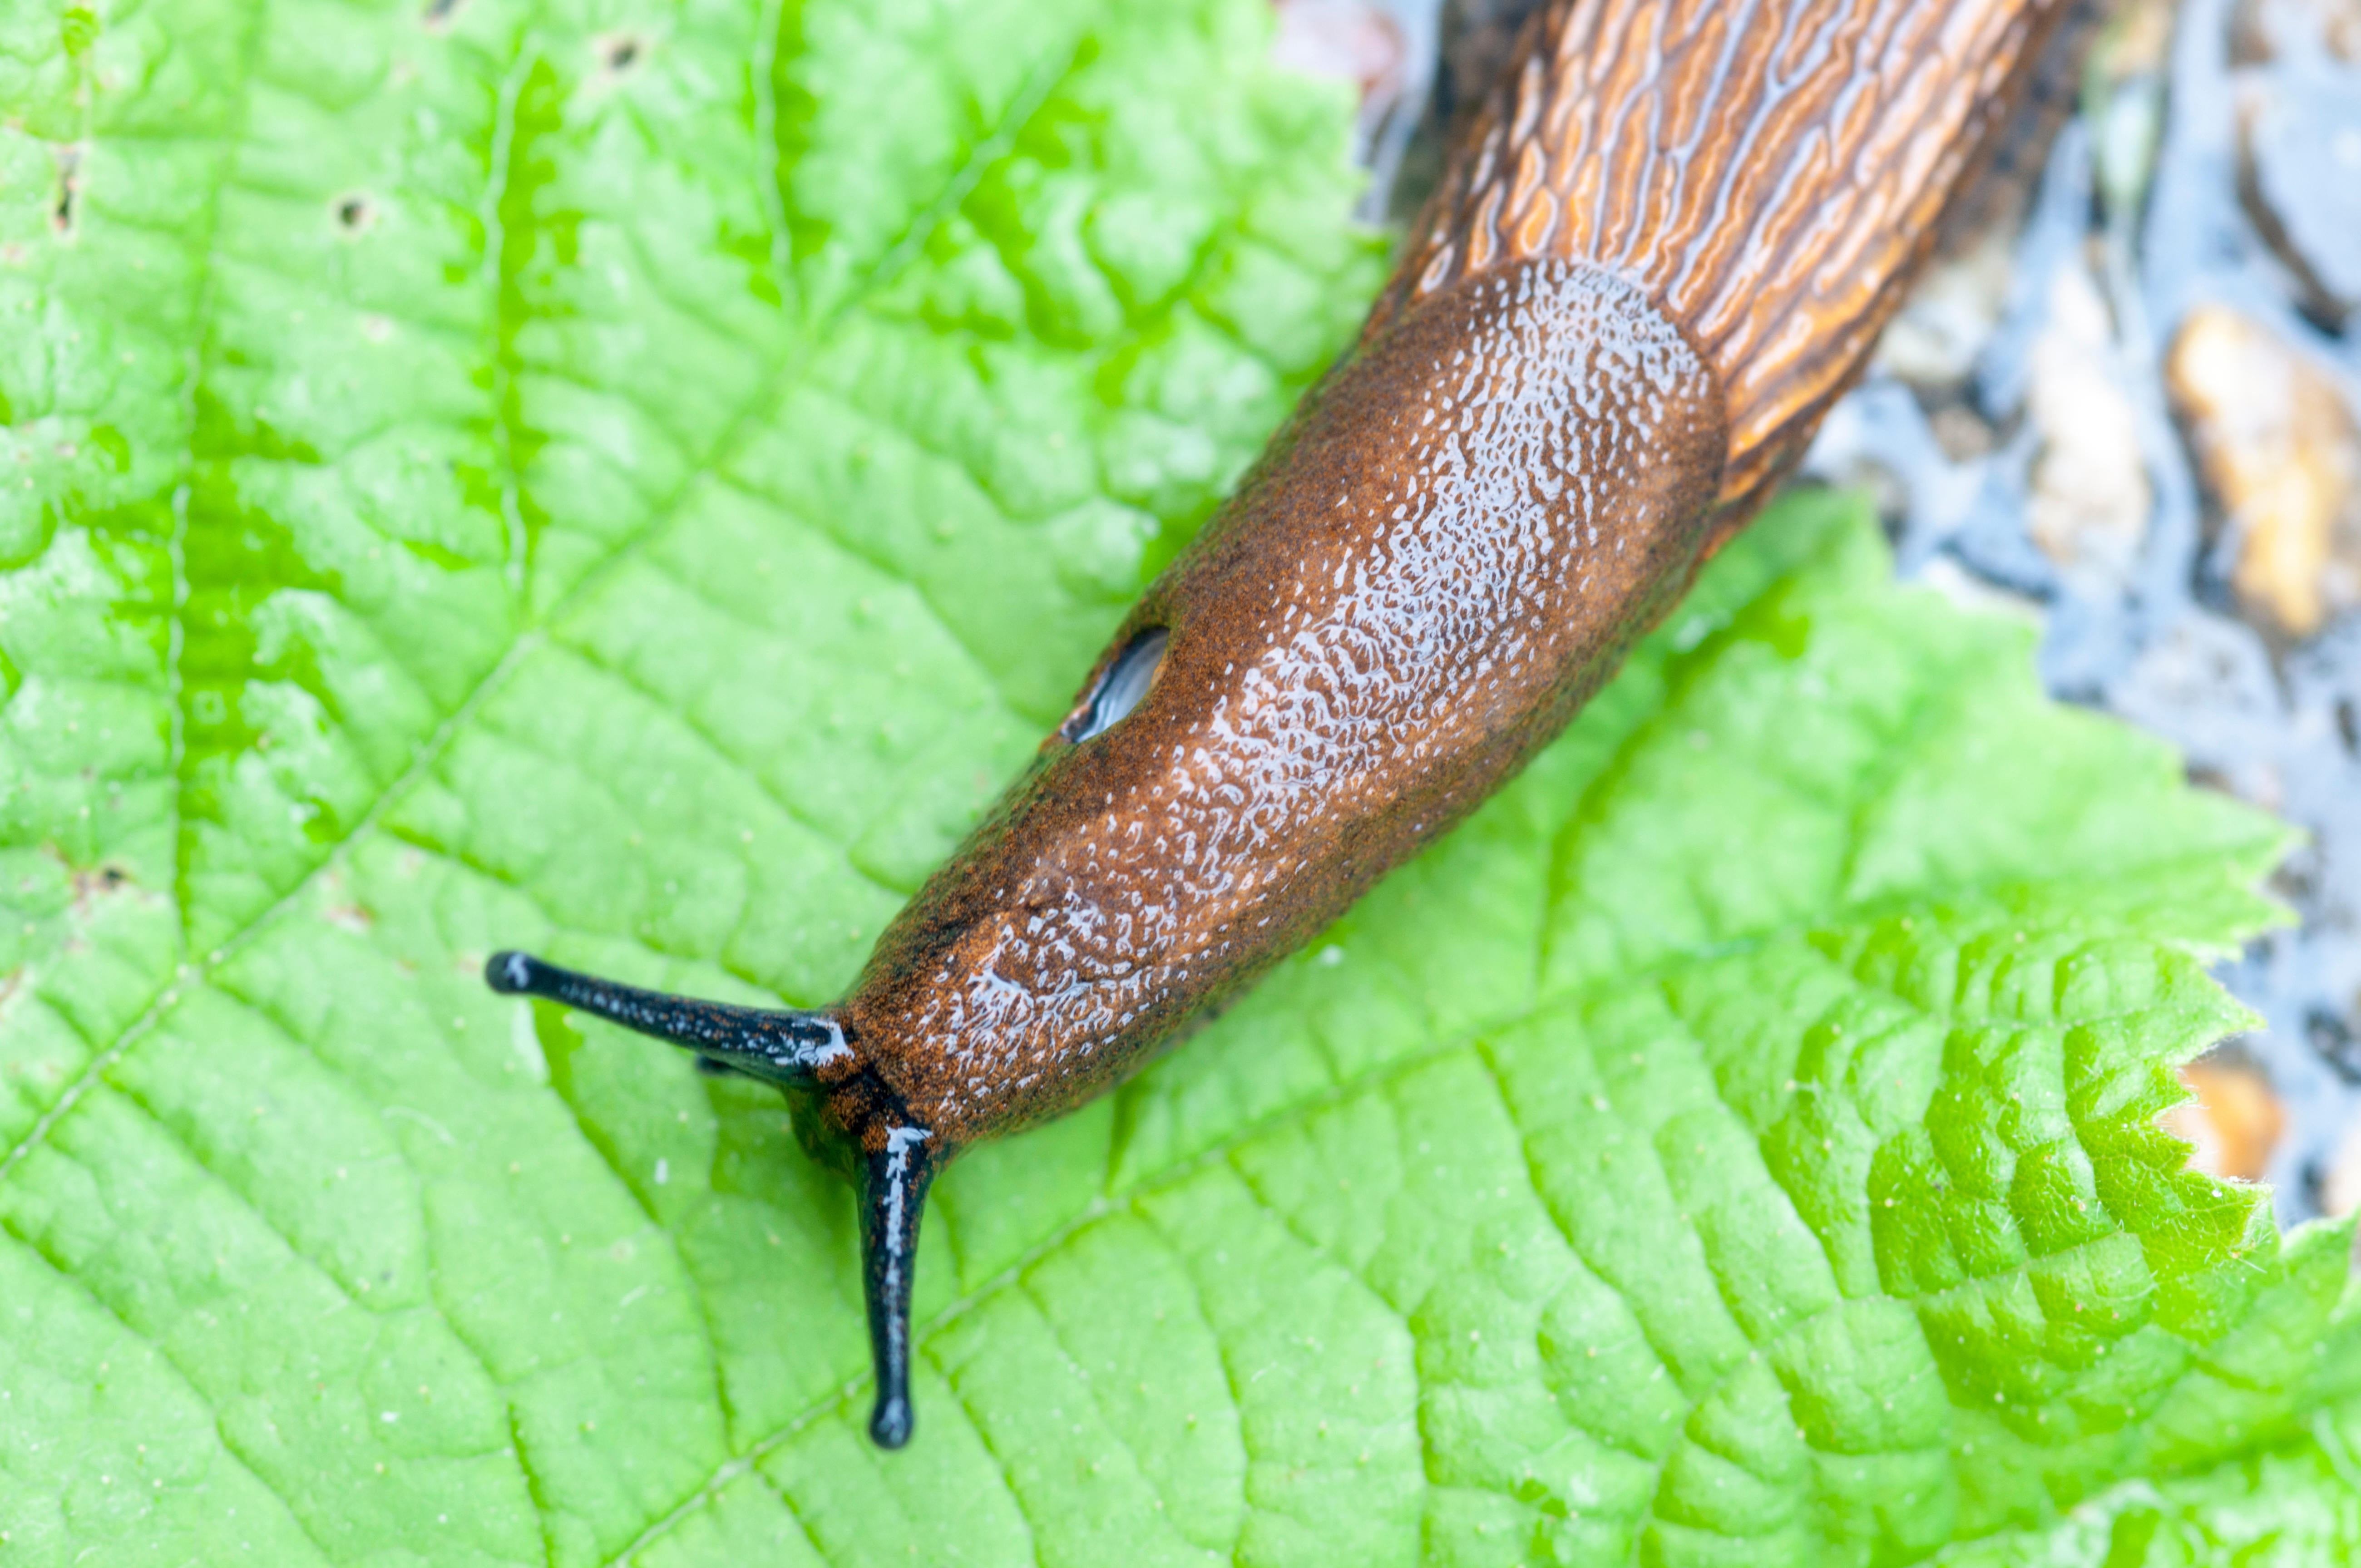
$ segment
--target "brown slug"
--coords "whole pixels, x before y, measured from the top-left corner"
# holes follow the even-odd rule
[[[1070,1110],[1136,1071],[1184,1022],[1303,943],[1384,873],[1466,815],[1557,734],[1797,456],[1824,410],[1850,380],[2065,0],[1554,0],[1532,19],[1499,85],[1466,133],[1356,347],[1306,400],[1233,498],[1133,609],[1065,721],[973,834],[888,927],[849,997],[819,1012],[763,1012],[649,993],[501,952],[486,968],[494,989],[545,997],[691,1048],[708,1064],[788,1088],[807,1142],[839,1154],[860,1182],[878,1444],[906,1442],[913,1248],[928,1181],[961,1148]]]

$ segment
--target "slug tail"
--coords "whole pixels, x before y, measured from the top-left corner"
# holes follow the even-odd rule
[[[1510,70],[1468,123],[1449,171],[1417,222],[1397,277],[1370,319],[1369,335],[1423,297],[1495,267],[1546,257],[1594,265],[1639,287],[1688,333],[1719,377],[1729,401],[1730,451],[1718,509],[1748,512],[1800,454],[1826,408],[1855,378],[1937,233],[1940,215],[1977,165],[2070,0],[1551,0],[1533,17]]]
[[[931,1133],[918,1126],[898,1126],[886,1132],[884,1146],[866,1155],[862,1223],[863,1273],[876,1395],[869,1429],[872,1439],[881,1449],[896,1450],[908,1442],[916,1425],[910,1390],[911,1315],[916,1244],[926,1195],[940,1159]]]
[[[488,959],[484,978],[495,992],[539,996],[694,1051],[704,1069],[738,1073],[776,1084],[811,1081],[830,1060],[849,1053],[840,1026],[824,1013],[761,1010],[653,992],[563,969],[521,952],[502,951]]]

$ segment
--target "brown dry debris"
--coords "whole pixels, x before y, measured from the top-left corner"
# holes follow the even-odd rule
[[[2208,488],[2221,509],[2238,552],[2232,583],[2244,609],[2285,636],[2300,641],[2317,631],[2330,615],[2361,606],[2361,435],[2334,383],[2259,323],[2225,307],[2206,306],[2191,313],[2176,336],[2167,367],[2168,387],[2191,436]]]
[[[2261,1179],[2285,1124],[2285,1113],[2260,1070],[2251,1063],[2232,1058],[2209,1058],[2182,1066],[2178,1074],[2197,1098],[2164,1113],[2164,1127],[2194,1146],[2188,1167],[2218,1178],[2250,1181]]]
[[[2152,498],[2138,441],[2136,411],[2111,363],[2113,333],[2106,304],[2085,270],[2070,266],[2059,269],[2051,288],[2050,318],[2031,350],[2028,416],[2042,438],[2026,505],[2028,533],[2044,554],[2067,572],[2099,580],[2127,579],[2146,535]]]
[[[2317,1194],[2321,1212],[2340,1219],[2361,1207],[2361,1121],[2347,1124]]]

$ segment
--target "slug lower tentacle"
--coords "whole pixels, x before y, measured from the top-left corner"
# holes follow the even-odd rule
[[[1791,462],[1830,400],[1853,377],[1987,133],[2030,68],[2058,0],[1559,0],[1534,17],[1499,88],[1472,126],[1356,347],[1308,398],[1232,499],[1136,606],[1059,729],[981,827],[888,927],[849,996],[824,1012],[763,1012],[656,996],[501,953],[487,968],[494,988],[551,998],[685,1046],[708,1061],[790,1088],[809,1142],[840,1151],[862,1186],[864,1268],[877,1387],[872,1437],[888,1448],[908,1440],[911,1267],[927,1184],[961,1148],[1069,1110],[1135,1071],[1180,1025],[1298,947],[1384,873],[1467,813],[1556,735]]]

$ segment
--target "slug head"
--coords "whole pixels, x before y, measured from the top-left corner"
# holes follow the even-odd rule
[[[487,982],[496,992],[546,999],[692,1050],[701,1070],[750,1077],[788,1091],[799,1138],[826,1162],[853,1176],[861,1193],[863,1279],[877,1390],[870,1428],[873,1440],[889,1450],[907,1443],[915,1426],[909,1389],[910,1314],[917,1230],[928,1189],[950,1151],[930,1129],[913,1122],[896,1098],[856,1056],[839,1021],[826,1012],[755,1009],[650,992],[562,969],[521,952],[492,954],[484,970]]]

